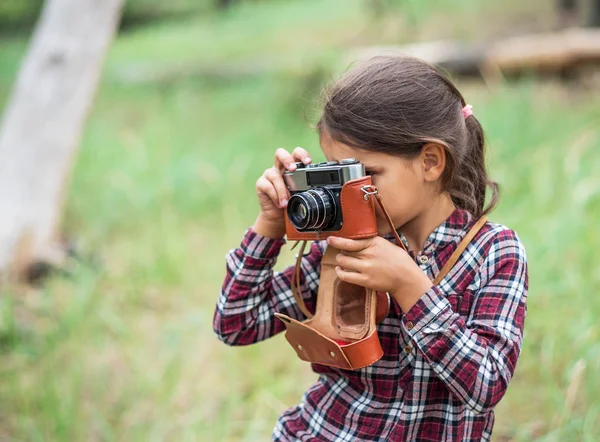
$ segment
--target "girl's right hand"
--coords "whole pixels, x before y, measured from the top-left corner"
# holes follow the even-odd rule
[[[282,228],[285,233],[284,215],[284,211],[287,205],[290,195],[282,176],[285,171],[296,171],[296,162],[301,162],[305,164],[310,164],[312,160],[307,151],[300,147],[298,147],[290,154],[287,150],[280,148],[276,150],[275,154],[273,167],[266,169],[260,178],[256,181],[256,190],[261,210],[259,218],[262,222],[269,225],[279,233]]]

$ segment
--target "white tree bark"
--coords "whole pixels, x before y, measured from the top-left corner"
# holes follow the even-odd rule
[[[117,28],[124,0],[47,0],[39,20],[7,105],[0,128],[0,272],[22,270],[32,263],[41,261],[56,264],[64,255],[57,246],[59,225],[70,171],[87,115],[91,107],[101,72],[104,58]]]

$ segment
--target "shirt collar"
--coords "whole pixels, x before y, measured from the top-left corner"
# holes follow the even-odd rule
[[[444,222],[436,227],[427,238],[423,249],[423,253],[428,254],[441,249],[451,243],[458,243],[464,236],[469,225],[472,224],[474,217],[469,211],[456,208]],[[400,231],[397,232],[405,245],[407,245],[407,241]],[[383,237],[390,240],[394,238],[394,234],[390,233]]]

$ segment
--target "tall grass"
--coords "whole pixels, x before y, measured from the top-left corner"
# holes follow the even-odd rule
[[[227,348],[214,338],[210,324],[224,269],[224,254],[237,244],[257,213],[253,183],[270,162],[275,148],[303,146],[321,159],[316,137],[308,122],[315,109],[318,89],[329,76],[313,70],[272,72],[241,79],[195,79],[138,85],[121,82],[118,70],[127,65],[181,62],[223,63],[267,57],[305,60],[308,66],[321,54],[335,54],[364,40],[377,43],[377,34],[362,2],[320,2],[268,2],[241,6],[226,15],[192,17],[181,24],[170,23],[120,36],[110,54],[104,79],[73,173],[63,227],[75,238],[85,259],[74,263],[70,274],[53,277],[42,289],[13,288],[0,297],[0,440],[183,440],[248,441],[267,440],[279,412],[295,403],[315,378],[307,366],[296,359],[282,336],[248,348]],[[600,215],[600,127],[600,109],[597,92],[556,83],[525,80],[515,84],[461,84],[488,134],[490,174],[502,185],[502,200],[492,219],[516,229],[526,246],[530,264],[530,294],[524,346],[513,383],[497,410],[496,440],[593,441],[600,432],[600,299],[596,296],[600,287],[597,220]],[[0,97],[5,98],[25,44],[22,40],[2,45]],[[452,12],[438,2],[411,3],[416,23],[425,26]],[[473,2],[464,2],[455,17],[470,13]],[[279,260],[278,269],[292,262],[288,249]],[[401,8],[392,13],[411,30]],[[480,14],[498,13],[490,6]]]

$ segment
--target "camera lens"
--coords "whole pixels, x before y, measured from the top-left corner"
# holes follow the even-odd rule
[[[287,210],[289,219],[296,229],[300,231],[309,230],[323,230],[330,226],[335,219],[337,210],[336,205],[336,201],[331,191],[325,188],[318,187],[310,190],[292,195],[289,201]]]
[[[306,225],[308,218],[308,210],[306,205],[302,204],[302,201],[299,201],[297,205],[296,203],[293,207],[291,215],[296,224],[301,225]]]

